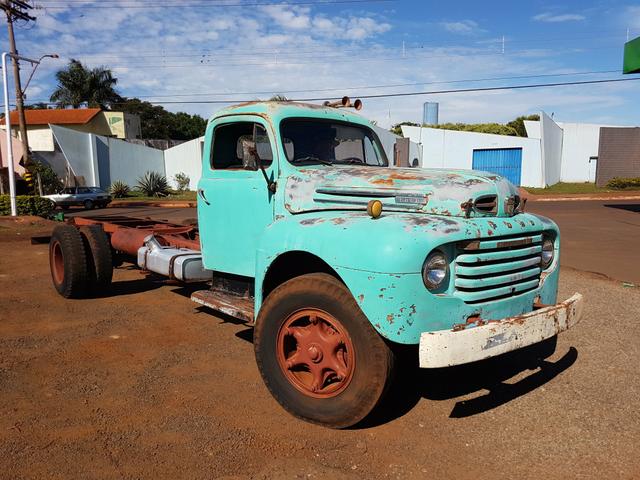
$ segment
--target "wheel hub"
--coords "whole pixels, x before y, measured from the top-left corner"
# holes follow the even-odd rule
[[[297,389],[307,395],[318,398],[325,398],[337,395],[347,387],[353,375],[355,364],[355,352],[349,334],[341,322],[332,315],[318,309],[304,309],[294,313],[287,318],[280,329],[277,341],[277,355],[279,364],[287,380]]]

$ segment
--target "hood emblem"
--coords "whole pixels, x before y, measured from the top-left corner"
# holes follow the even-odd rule
[[[426,205],[428,202],[428,195],[420,194],[401,194],[395,196],[395,203],[398,204],[423,205]]]

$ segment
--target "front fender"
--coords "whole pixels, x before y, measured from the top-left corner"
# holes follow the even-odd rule
[[[442,245],[463,240],[511,235],[557,229],[554,223],[545,218],[523,213],[511,218],[481,218],[471,219],[414,214],[384,214],[376,220],[361,212],[323,211],[280,218],[266,229],[259,245],[256,261],[255,308],[256,315],[262,304],[262,287],[266,272],[278,256],[291,251],[307,252],[320,258],[335,270],[348,288],[373,326],[381,335],[395,342],[413,344],[418,343],[422,332],[448,329],[476,314],[487,320],[522,314],[531,310],[535,298],[539,296],[543,303],[554,303],[557,291],[558,261],[544,276],[544,280],[536,290],[496,301],[470,305],[448,293],[432,294],[424,286],[421,275],[422,264],[430,251]]]

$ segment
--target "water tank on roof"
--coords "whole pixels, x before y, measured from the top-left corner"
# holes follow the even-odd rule
[[[438,118],[439,104],[436,102],[425,102],[423,105],[423,124],[432,125],[438,125]]]

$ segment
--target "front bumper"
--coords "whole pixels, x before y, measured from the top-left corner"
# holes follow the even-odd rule
[[[541,308],[525,314],[496,321],[483,322],[477,321],[478,326],[456,330],[444,330],[421,333],[419,345],[419,363],[421,368],[440,368],[468,363],[492,357],[540,342],[570,328],[581,319],[583,308],[583,296],[577,293],[562,303]]]

